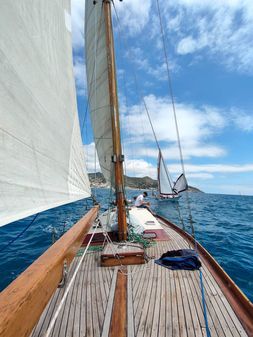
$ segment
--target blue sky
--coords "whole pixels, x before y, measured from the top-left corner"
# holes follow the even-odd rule
[[[167,39],[167,47],[178,121],[187,178],[190,184],[210,193],[244,194],[253,195],[253,161],[251,148],[253,141],[253,97],[252,93],[253,79],[253,0],[175,0],[173,1],[160,1],[161,12]],[[144,98],[153,121],[157,136],[160,142],[170,172],[174,178],[180,173],[179,152],[177,147],[175,127],[168,88],[159,23],[157,13],[156,0],[125,0],[121,2],[114,0],[122,27],[121,33],[114,16],[119,95],[123,144],[126,161],[127,174],[131,176],[156,176],[157,151],[152,134],[143,105],[139,98],[139,93]],[[72,34],[73,38],[74,70],[76,79],[78,107],[80,120],[84,118],[87,102],[87,94],[83,50],[83,32],[84,0],[72,0]],[[94,145],[89,120],[82,131],[89,171],[94,171]],[[139,92],[137,92],[133,73],[136,73]]]

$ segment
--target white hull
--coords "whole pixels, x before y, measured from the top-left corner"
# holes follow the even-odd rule
[[[175,196],[170,195],[166,196],[158,195],[157,198],[158,201],[165,202],[174,202],[178,201],[181,197],[181,195],[173,195]]]

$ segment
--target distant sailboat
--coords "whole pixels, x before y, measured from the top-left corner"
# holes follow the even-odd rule
[[[159,148],[158,163],[158,192],[157,199],[161,201],[176,201],[181,197],[180,193],[187,190],[188,186],[187,181],[184,174],[183,173],[177,178],[176,182],[173,183],[171,179],[170,178],[168,170],[160,149]]]

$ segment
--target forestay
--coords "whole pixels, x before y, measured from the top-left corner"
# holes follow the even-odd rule
[[[0,74],[0,166],[0,187],[1,195],[0,204],[0,225],[2,225],[49,208],[90,196],[90,189],[86,172],[76,104],[76,97],[73,74],[71,33],[70,0],[48,0],[38,1],[2,0],[0,4],[0,57],[1,61]]]
[[[112,165],[113,145],[111,128],[112,128],[109,90],[108,69],[104,13],[102,0],[98,0],[95,5],[92,0],[86,0],[85,15],[85,38],[86,60],[86,66],[88,87],[90,108],[91,120],[94,133],[95,142],[101,169],[108,183],[111,183],[111,179],[113,170]]]

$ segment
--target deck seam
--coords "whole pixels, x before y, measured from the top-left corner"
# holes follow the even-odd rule
[[[110,328],[111,318],[113,306],[115,289],[116,285],[117,275],[118,271],[118,267],[115,267],[113,273],[111,285],[109,293],[109,297],[108,299],[107,306],[105,314],[102,332],[101,337],[108,337]]]

